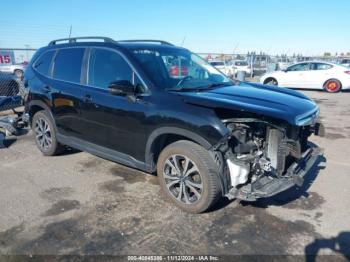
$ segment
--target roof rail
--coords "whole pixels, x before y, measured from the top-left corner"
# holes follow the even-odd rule
[[[174,46],[174,45],[168,42],[160,40],[143,39],[137,39],[135,40],[119,40],[116,42],[128,42],[132,43],[134,42],[139,43],[137,42],[144,43],[160,43],[161,45],[165,45]]]
[[[50,42],[49,45],[56,45],[58,41],[59,42],[62,42],[67,41],[69,43],[76,43],[78,39],[79,40],[85,40],[89,39],[94,40],[92,39],[104,40],[104,42],[110,42],[114,43],[116,42],[112,39],[107,37],[89,36],[91,37],[75,37],[67,38],[57,39]]]

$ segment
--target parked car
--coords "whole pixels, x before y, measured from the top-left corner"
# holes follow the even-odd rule
[[[333,93],[338,92],[341,90],[350,89],[350,69],[346,67],[334,63],[315,61],[311,61],[309,62],[304,62],[295,64],[290,66],[285,71],[278,71],[266,74],[261,77],[260,82],[264,84],[272,85],[276,85],[284,87],[292,88],[315,89],[323,89],[328,92]]]
[[[337,63],[347,67],[350,67],[350,58],[341,58],[343,59],[339,59],[337,62]]]
[[[227,63],[223,61],[210,61],[210,64],[219,70],[227,76],[229,77],[233,77],[235,73],[233,66],[228,63]]]
[[[0,65],[0,72],[5,73],[13,74],[14,75],[18,78],[20,79],[23,77],[24,73],[25,70],[28,64],[27,62],[21,62],[23,63],[19,63],[10,65]]]
[[[313,167],[320,153],[317,147],[311,147],[307,140],[310,135],[321,130],[317,120],[319,109],[315,102],[297,91],[266,86],[258,84],[235,83],[203,59],[188,50],[163,41],[145,40],[115,41],[109,38],[90,38],[57,39],[37,51],[26,71],[24,82],[29,92],[25,104],[26,115],[29,119],[37,146],[43,154],[49,156],[62,153],[69,146],[150,173],[157,173],[160,186],[167,197],[176,205],[186,211],[196,213],[205,211],[223,196],[253,201],[265,197],[269,197],[303,182],[303,176]],[[167,63],[175,59],[186,60],[187,74],[181,78],[171,77]]]
[[[287,57],[284,56],[282,57],[277,58],[277,69],[280,70],[286,70],[288,66],[290,66],[292,64],[291,60]]]
[[[234,60],[236,61],[232,61],[231,64],[236,75],[238,71],[242,71],[245,72],[246,75],[250,75],[251,73],[251,68],[247,61],[243,60]]]

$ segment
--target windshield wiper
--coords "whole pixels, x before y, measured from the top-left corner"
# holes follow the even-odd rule
[[[209,89],[217,87],[222,87],[234,85],[231,83],[215,83],[211,84],[205,87]]]
[[[192,91],[199,92],[204,91],[212,89],[219,87],[222,87],[234,85],[231,83],[214,83],[207,85],[203,86],[187,88],[169,88],[165,90],[169,91],[184,92],[194,92]]]

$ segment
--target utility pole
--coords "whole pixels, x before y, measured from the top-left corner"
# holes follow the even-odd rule
[[[69,35],[69,40],[71,37],[72,29],[72,25],[70,26]]]
[[[181,46],[182,48],[186,39],[186,37],[185,35],[182,41]]]
[[[30,46],[27,44],[25,45],[26,51],[26,61],[29,61],[29,55],[28,50]]]

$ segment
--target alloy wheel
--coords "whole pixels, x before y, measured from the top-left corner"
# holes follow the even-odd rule
[[[193,204],[200,200],[203,193],[203,185],[202,178],[196,165],[191,159],[186,156],[177,154],[178,155],[171,155],[166,161],[163,170],[163,177],[164,177],[166,186],[172,197],[173,197],[178,201],[185,204]]]
[[[48,123],[45,119],[41,118],[39,118],[35,123],[35,137],[38,144],[41,148],[42,149],[46,151],[46,150],[50,149],[50,148],[52,144],[52,140],[50,127]]]
[[[339,91],[339,86],[338,82],[334,81],[329,81],[328,83],[327,81],[326,87],[327,91],[331,93],[333,93]]]

